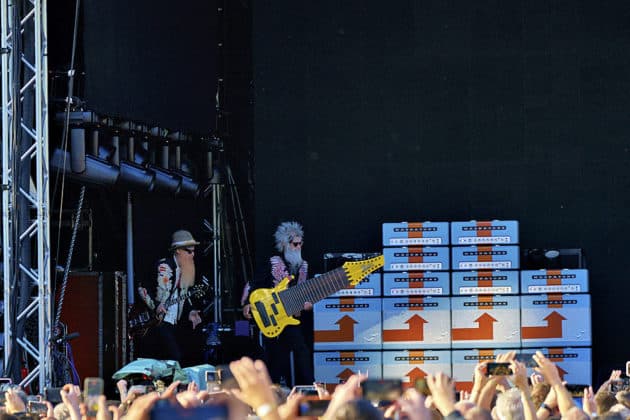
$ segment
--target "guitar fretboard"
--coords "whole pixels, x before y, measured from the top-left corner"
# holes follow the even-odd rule
[[[288,315],[297,315],[303,308],[304,302],[311,302],[313,304],[350,285],[348,278],[344,269],[341,267],[314,278],[309,279],[303,282],[279,292],[279,296]]]

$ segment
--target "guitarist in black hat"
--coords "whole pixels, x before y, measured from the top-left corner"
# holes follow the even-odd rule
[[[194,308],[194,303],[190,300],[189,292],[195,283],[195,265],[194,261],[195,247],[200,243],[195,240],[190,232],[185,230],[179,230],[173,233],[170,249],[173,255],[158,261],[157,270],[157,283],[155,298],[151,297],[145,288],[139,286],[138,290],[142,299],[161,321],[158,325],[150,330],[152,346],[147,352],[152,354],[147,356],[164,360],[178,360],[184,367],[202,361],[190,359],[195,358],[194,353],[202,354],[197,345],[201,335],[199,325],[202,321],[200,311]],[[188,343],[184,348],[183,343]]]

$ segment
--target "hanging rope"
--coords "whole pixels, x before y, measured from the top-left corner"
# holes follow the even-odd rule
[[[59,325],[63,306],[68,277],[70,270],[73,253],[77,234],[81,219],[81,215],[86,187],[84,184],[81,188],[79,200],[76,211],[75,220],[73,227],[66,263],[62,284],[60,292],[55,321],[53,328]]]

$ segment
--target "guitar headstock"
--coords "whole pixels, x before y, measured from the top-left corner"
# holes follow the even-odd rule
[[[384,266],[384,255],[379,256],[359,261],[353,261],[344,263],[342,267],[346,274],[350,284],[354,285],[373,272]]]
[[[190,295],[194,296],[195,298],[199,298],[204,296],[209,288],[209,284],[206,278],[204,276],[204,280],[202,280],[202,284],[198,284],[193,286],[190,291]]]

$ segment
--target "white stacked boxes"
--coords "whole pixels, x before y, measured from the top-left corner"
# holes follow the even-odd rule
[[[414,296],[397,298],[383,298],[383,327],[382,335],[383,349],[427,349],[450,348],[450,301],[448,297]]]
[[[383,246],[388,247],[415,246],[419,245],[424,246],[428,245],[433,246],[443,246],[449,244],[449,226],[447,222],[435,222],[413,223],[402,222],[398,223],[382,223],[382,230]]]
[[[448,296],[450,293],[450,288],[449,273],[440,271],[430,272],[389,272],[383,274],[383,296],[415,296],[419,295],[438,296]]]
[[[403,223],[384,223],[382,227],[383,235],[384,272],[383,281],[383,350],[391,350],[450,349],[450,299],[450,277],[449,226],[448,222]]]
[[[451,354],[450,350],[440,350],[436,351],[430,350],[401,350],[397,351],[383,351],[383,379],[402,379],[404,387],[409,387],[413,385],[417,379],[423,378],[428,374],[435,374],[439,372],[443,372],[448,375],[451,375]]]
[[[358,297],[379,297],[382,295],[381,280],[382,273],[376,272],[359,281],[356,285],[340,290],[329,297],[345,297],[349,296]]]
[[[341,299],[327,299],[317,304],[315,310],[315,363],[317,380],[329,383],[345,379],[350,372],[368,371],[373,378],[400,378],[407,386],[427,374],[442,371],[455,377],[457,390],[470,389],[475,365],[480,361],[493,361],[498,353],[516,350],[525,358],[540,349],[557,364],[568,383],[591,383],[591,349],[576,346],[591,346],[590,301],[587,270],[525,270],[519,273],[520,259],[518,221],[495,221],[452,222],[449,229],[448,223],[383,223],[384,272],[371,275],[353,288],[344,289],[334,295]],[[350,355],[352,366],[341,369],[340,354]],[[379,357],[382,361],[381,370],[373,365]],[[352,339],[348,333],[352,324]]]
[[[368,372],[371,378],[380,379],[382,373],[381,342],[382,324],[382,273],[378,271],[367,276],[354,285],[339,291],[314,305],[314,352],[315,380],[328,384],[330,392],[334,391],[334,386],[344,381],[353,374]],[[325,254],[325,259],[334,254]],[[358,254],[342,254],[353,256]]]
[[[588,276],[588,270],[584,269],[564,269],[562,270],[521,270],[521,288],[523,294],[556,293],[589,293]]]
[[[322,300],[314,305],[314,351],[335,350],[381,350],[382,343],[381,336],[382,325],[381,314],[381,299],[367,298],[341,297],[343,298],[330,298]]]
[[[506,221],[494,220],[492,221],[479,221],[451,222],[451,242],[453,246],[462,245],[501,244],[519,244],[519,226],[517,221]]]
[[[511,296],[480,295],[476,296],[451,297],[452,317],[452,327],[451,332],[452,348],[456,349],[469,348],[499,347],[506,348],[520,348],[520,308],[518,296]]]
[[[588,269],[559,269],[557,270],[521,270],[521,319],[521,330],[523,351],[534,352],[542,348],[542,352],[558,365],[559,373],[569,384],[591,384],[591,348],[578,348],[573,346],[592,346],[591,313],[591,301],[589,291]]]
[[[382,357],[380,349],[379,351],[338,351],[314,352],[315,380],[330,385],[328,389],[331,393],[337,384],[345,382],[351,375],[361,373],[367,373],[371,379],[382,379]]]
[[[539,350],[549,359],[557,365],[559,374],[562,380],[570,384],[592,384],[592,357],[591,348],[579,348],[563,347],[561,348],[539,348],[522,350],[534,353]],[[528,373],[530,374],[534,372],[531,368]]]
[[[455,271],[452,273],[453,295],[468,295],[491,294],[499,295],[510,294],[518,294],[519,290],[519,275],[518,271],[504,271],[496,270],[494,271]]]
[[[590,294],[544,294],[542,295],[521,295],[521,302],[521,334],[523,347],[576,346],[591,346],[591,323]]]
[[[454,270],[468,270],[497,269],[501,270],[518,269],[520,257],[518,246],[488,245],[478,245],[474,246],[452,247],[452,266]]]
[[[383,253],[385,262],[384,271],[434,271],[449,270],[450,266],[450,260],[448,247],[425,247],[419,246],[417,247],[406,247],[384,248]]]

